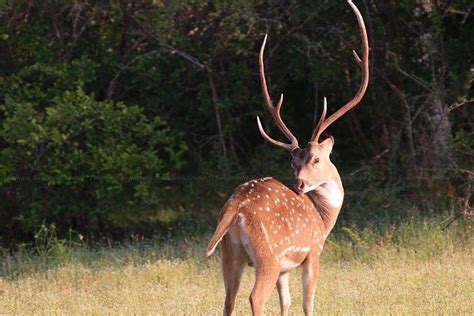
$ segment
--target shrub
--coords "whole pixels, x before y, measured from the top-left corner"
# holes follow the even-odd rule
[[[120,102],[100,102],[85,93],[80,85],[75,91],[66,91],[46,104],[40,105],[14,97],[7,97],[4,105],[0,109],[0,114],[3,118],[0,128],[0,178],[1,192],[4,203],[0,204],[1,230],[9,232],[7,238],[16,238],[20,235],[31,235],[43,222],[56,223],[58,228],[66,229],[70,227],[84,233],[103,232],[110,224],[110,212],[118,207],[140,205],[155,205],[159,203],[153,191],[160,187],[158,180],[180,169],[183,163],[181,156],[185,149],[178,136],[172,133],[166,123],[157,116],[152,120],[146,118],[139,106],[127,106]]]

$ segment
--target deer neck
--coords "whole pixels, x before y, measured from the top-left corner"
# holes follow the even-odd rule
[[[333,228],[337,220],[343,202],[344,192],[341,180],[337,172],[334,176],[314,190],[307,193],[315,205],[316,209],[320,214],[325,227],[325,236],[327,237]]]

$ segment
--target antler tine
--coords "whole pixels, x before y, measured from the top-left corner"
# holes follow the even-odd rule
[[[294,146],[293,144],[289,144],[278,141],[271,138],[264,130],[261,123],[259,116],[257,116],[257,122],[259,130],[261,134],[266,140],[272,144],[283,148],[289,151],[293,150],[294,148],[298,147],[298,145]]]
[[[275,145],[283,148],[290,151],[298,146],[298,142],[295,136],[291,132],[285,124],[282,119],[280,114],[280,110],[283,102],[283,94],[281,94],[280,99],[276,107],[274,106],[268,91],[266,80],[264,62],[264,51],[267,38],[266,34],[260,50],[259,59],[259,67],[260,81],[263,95],[265,102],[267,108],[271,114],[276,124],[285,136],[290,140],[291,144],[282,143],[273,139],[265,133],[261,125],[259,118],[257,117],[258,126],[261,133],[264,138],[271,143]]]
[[[321,126],[321,125],[324,121],[326,116],[327,110],[327,101],[326,97],[324,97],[323,108],[323,112],[322,110],[321,116],[313,132],[311,139],[312,141],[316,138],[316,134],[317,134]]]
[[[367,89],[369,81],[369,49],[367,32],[363,18],[360,12],[357,7],[353,4],[351,0],[348,0],[348,2],[355,14],[357,19],[362,40],[362,47],[363,51],[362,60],[354,50],[353,52],[354,58],[361,68],[362,70],[362,80],[361,85],[357,93],[352,100],[348,102],[333,114],[319,126],[319,129],[313,133],[313,137],[310,141],[317,141],[322,133],[328,127],[335,121],[359,103],[364,95]]]

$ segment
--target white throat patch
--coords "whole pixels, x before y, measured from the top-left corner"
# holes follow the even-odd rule
[[[331,207],[338,208],[342,206],[343,200],[343,195],[344,197],[343,191],[340,185],[334,180],[330,180],[330,181],[323,184],[317,188],[316,189],[316,190],[319,194],[323,196],[323,197]]]

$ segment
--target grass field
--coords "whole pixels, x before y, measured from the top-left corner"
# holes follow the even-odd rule
[[[224,292],[218,256],[208,260],[203,259],[205,240],[196,238],[184,239],[177,241],[138,243],[131,245],[90,250],[85,246],[70,248],[52,243],[48,252],[38,256],[25,251],[12,256],[4,254],[1,258],[0,297],[0,314],[149,314],[172,315],[220,315],[224,297]],[[378,232],[370,229],[359,231],[347,228],[340,230],[330,241],[323,253],[321,273],[316,302],[316,312],[320,314],[474,314],[474,242],[472,224],[454,226],[445,231],[440,231],[438,223],[430,222],[405,224]],[[246,268],[237,303],[237,313],[244,316],[250,313],[248,299],[253,283],[253,268]],[[291,274],[292,314],[302,315],[300,270],[296,270]],[[268,315],[279,313],[277,294],[275,290],[265,309]]]

